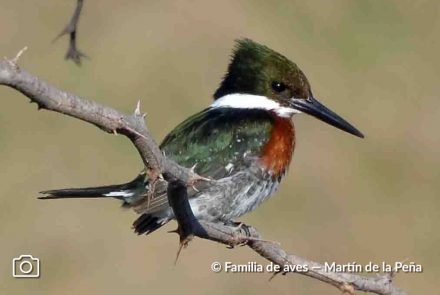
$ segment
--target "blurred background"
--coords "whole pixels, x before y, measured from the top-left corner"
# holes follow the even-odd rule
[[[0,1],[0,56],[13,57],[24,45],[30,48],[19,61],[22,67],[60,88],[127,112],[133,111],[139,98],[147,115],[147,123],[156,139],[160,140],[183,119],[207,106],[226,69],[234,39],[248,37],[271,47],[298,63],[310,80],[315,96],[364,132],[366,138],[361,140],[306,116],[296,116],[297,144],[291,169],[275,197],[241,220],[258,228],[266,239],[280,242],[287,251],[316,261],[346,263],[413,261],[423,266],[423,274],[397,274],[396,284],[410,293],[430,293],[437,288],[440,272],[439,237],[440,183],[440,103],[439,99],[440,51],[440,1],[430,1],[90,1],[86,0],[79,26],[78,47],[92,58],[79,67],[63,59],[67,46],[67,37],[51,43],[70,18],[75,6],[75,0]],[[177,235],[166,233],[177,226],[174,222],[148,237],[135,235],[130,228],[136,213],[120,208],[115,200],[37,201],[38,192],[45,189],[120,183],[131,179],[143,168],[137,153],[126,137],[107,134],[90,125],[62,115],[36,109],[22,94],[5,87],[0,87],[0,263],[0,294],[137,294],[142,293],[241,294],[246,293],[341,294],[336,288],[299,275],[278,276],[269,283],[270,274],[247,273],[241,274],[213,273],[209,268],[213,261],[241,263],[253,261],[266,265],[266,261],[245,247],[230,250],[221,244],[195,239],[174,264],[178,243]],[[21,254],[31,254],[41,259],[41,279],[12,279],[11,260]]]

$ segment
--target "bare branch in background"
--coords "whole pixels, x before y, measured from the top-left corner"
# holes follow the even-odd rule
[[[74,12],[69,22],[56,38],[52,41],[55,41],[61,37],[65,35],[69,34],[69,46],[65,58],[66,60],[70,59],[76,63],[79,67],[81,64],[81,58],[89,58],[77,48],[77,28],[82,9],[83,4],[83,0],[77,0],[77,4]]]
[[[19,68],[18,64],[19,54],[16,58],[0,61],[0,84],[10,87],[22,93],[38,105],[38,109],[46,109],[74,117],[90,123],[109,133],[119,133],[128,137],[137,149],[143,161],[149,176],[153,181],[162,175],[169,181],[168,197],[179,225],[178,232],[180,237],[181,247],[187,245],[193,236],[218,242],[233,247],[239,245],[246,245],[266,259],[283,268],[287,266],[307,266],[308,272],[293,271],[337,287],[345,294],[353,294],[356,290],[384,295],[404,295],[408,293],[393,287],[392,274],[370,277],[357,275],[349,273],[328,272],[323,265],[292,254],[287,254],[278,244],[263,240],[258,232],[252,227],[244,225],[233,226],[197,220],[193,214],[187,198],[187,187],[194,185],[194,181],[202,181],[207,180],[195,174],[192,170],[181,166],[163,156],[146,126],[138,106],[133,114],[129,115],[121,113],[116,110],[76,96],[61,90],[41,80],[37,77]]]

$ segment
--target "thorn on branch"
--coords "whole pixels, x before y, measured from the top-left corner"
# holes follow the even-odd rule
[[[38,112],[39,110],[44,109],[44,107],[41,103],[37,101],[29,100],[29,104],[31,104],[35,103],[37,107]]]
[[[269,279],[269,282],[273,280],[277,275],[282,274],[284,275],[283,271],[281,270],[274,272]]]
[[[174,263],[176,265],[181,252],[183,248],[187,248],[189,244],[189,243],[194,237],[194,235],[190,234],[192,235],[185,236],[182,240],[182,236],[180,236],[180,240],[179,246]],[[178,231],[179,235],[180,235],[180,231]]]
[[[10,66],[14,68],[14,70],[18,70],[19,69],[18,64],[18,62],[20,58],[23,54],[28,48],[26,45],[25,47],[20,50],[16,55],[14,58],[10,59],[6,58],[7,57],[3,58],[10,64]]]
[[[167,190],[168,200],[178,223],[177,233],[179,234],[179,246],[176,257],[175,264],[183,248],[186,248],[191,240],[194,238],[194,225],[197,220],[194,215],[189,204],[186,185],[182,181],[178,180],[173,180],[169,182]]]
[[[342,294],[354,295],[355,294],[355,290],[352,284],[347,283],[343,283],[340,288],[340,289],[342,292]]]
[[[279,246],[280,244],[279,242],[271,241],[263,239],[258,236],[253,236],[253,232],[255,232],[255,229],[251,226],[249,226],[241,222],[233,223],[233,227],[234,225],[236,230],[235,230],[233,234],[233,245],[231,246],[245,246],[252,242],[261,242],[273,244]]]
[[[382,277],[387,283],[392,284],[397,273],[395,269],[394,269],[389,272],[383,275]]]
[[[386,277],[389,283],[392,283],[395,277],[396,273],[395,269],[394,271],[393,269],[391,272],[386,275]]]
[[[171,230],[167,232],[170,233],[174,233],[178,234],[179,232],[178,233],[178,228],[174,229],[176,230]]]
[[[120,118],[120,123],[122,127],[123,125],[123,128],[130,132],[130,133],[135,134],[135,135],[145,139],[149,139],[146,136],[140,133],[134,129],[129,127],[129,125],[125,123],[124,124],[124,119],[122,118]]]
[[[197,161],[190,169],[191,172],[194,173],[195,173],[195,170],[198,164]]]
[[[12,62],[17,65],[19,60],[22,55],[28,48],[26,45],[25,47],[21,49],[11,61]]]
[[[138,100],[134,113],[135,116],[141,116],[140,104],[140,100]]]
[[[195,188],[195,184],[199,181],[204,181],[209,182],[214,181],[213,179],[201,176],[195,173],[194,170],[190,169],[190,171],[193,175],[188,181],[188,186],[193,188],[197,191],[199,191]]]

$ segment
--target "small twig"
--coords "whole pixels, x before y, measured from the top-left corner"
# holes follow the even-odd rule
[[[53,42],[54,42],[63,36],[69,34],[69,46],[65,58],[66,60],[70,59],[76,63],[79,67],[81,64],[81,58],[88,58],[88,56],[86,55],[77,48],[77,35],[78,31],[77,27],[79,22],[79,18],[81,14],[83,4],[83,0],[77,0],[77,4],[73,14],[69,22],[59,34],[54,38]]]

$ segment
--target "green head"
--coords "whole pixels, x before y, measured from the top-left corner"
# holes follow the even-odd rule
[[[228,67],[228,71],[220,86],[213,97],[217,99],[227,94],[242,93],[265,96],[274,100],[282,101],[292,97],[305,98],[311,96],[311,91],[309,83],[305,75],[296,64],[277,52],[263,45],[257,43],[249,39],[236,40],[236,45],[231,62]]]
[[[313,96],[310,85],[305,75],[295,63],[279,53],[265,46],[248,39],[236,40],[236,46],[226,74],[220,86],[214,94],[215,101],[228,95],[230,99],[234,99],[229,95],[238,94],[249,94],[259,100],[259,105],[261,105],[261,97],[267,98],[273,105],[274,103],[284,110],[288,109],[292,110],[291,114],[302,112],[309,114],[338,128],[360,137],[364,137],[359,131],[343,119],[317,101]],[[251,97],[248,104],[252,105]]]

